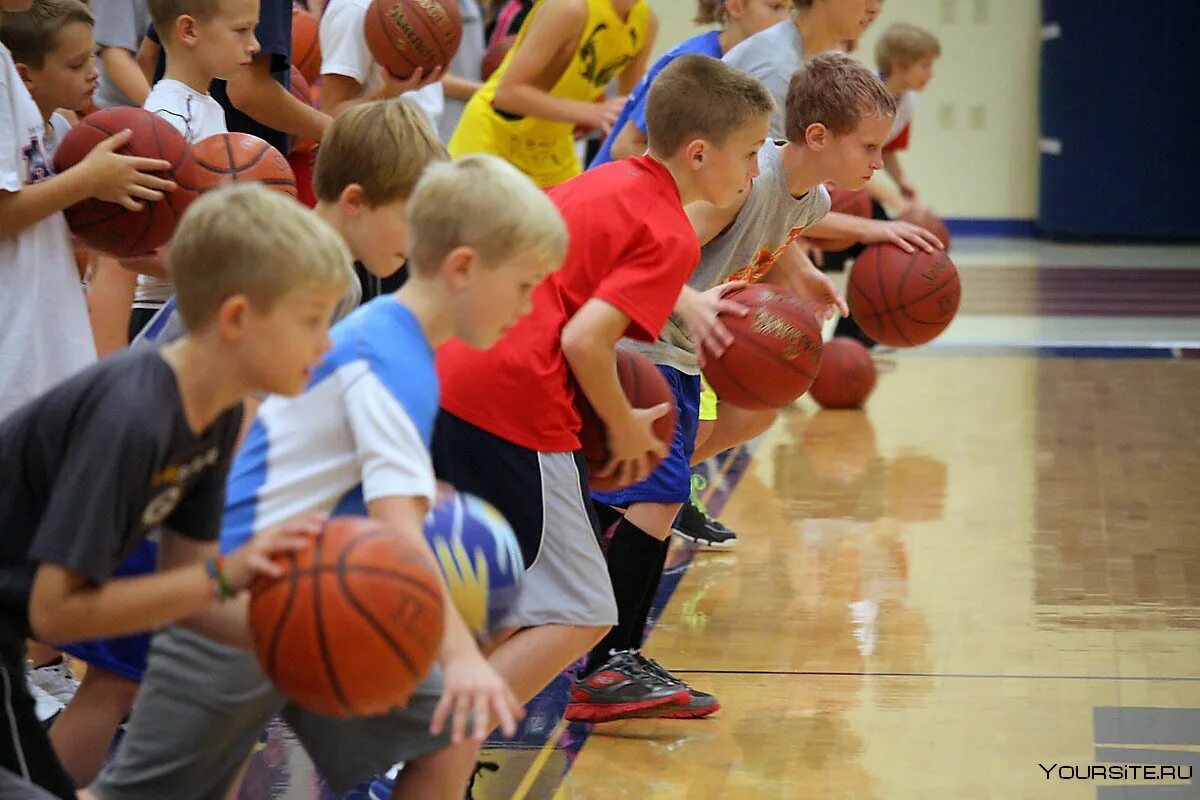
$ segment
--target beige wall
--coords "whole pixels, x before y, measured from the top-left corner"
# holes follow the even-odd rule
[[[1037,185],[1037,69],[1040,17],[1038,0],[885,0],[883,12],[864,39],[861,53],[872,65],[874,44],[878,34],[892,22],[905,21],[925,26],[938,35],[944,49],[934,79],[923,94],[913,130],[913,140],[903,162],[928,203],[948,217],[995,218],[1033,218],[1036,213]],[[688,0],[648,0],[662,23],[656,49],[659,55],[679,41],[699,31],[691,23],[696,4]]]

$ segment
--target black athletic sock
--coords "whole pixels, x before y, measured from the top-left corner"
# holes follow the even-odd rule
[[[644,620],[638,620],[646,593],[656,587],[664,563],[658,556],[664,544],[625,519],[621,519],[617,526],[606,554],[606,559],[618,610],[618,622],[591,651],[584,674],[589,674],[604,664],[610,657],[610,651],[636,648],[641,642],[634,643],[634,635],[644,629]]]
[[[639,622],[630,632],[630,649],[640,649],[644,643],[650,612],[661,581],[670,544],[669,536],[668,539],[659,542],[659,551],[655,558],[656,568],[652,581],[649,583],[637,616],[633,618]]]

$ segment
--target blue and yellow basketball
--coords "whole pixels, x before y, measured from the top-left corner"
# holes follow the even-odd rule
[[[515,602],[525,567],[518,541],[509,523],[492,505],[473,495],[443,486],[437,502],[425,520],[425,534],[449,588],[455,605],[469,628],[479,641],[487,640]]]

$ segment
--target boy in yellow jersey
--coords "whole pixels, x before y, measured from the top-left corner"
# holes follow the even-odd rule
[[[583,171],[573,143],[575,126],[609,132],[629,93],[644,74],[657,31],[657,21],[646,0],[539,0],[522,26],[514,45],[494,74],[468,103],[448,147],[453,157],[481,151],[498,155],[521,169],[543,188],[554,186]],[[600,100],[613,79],[618,79],[618,98]]]

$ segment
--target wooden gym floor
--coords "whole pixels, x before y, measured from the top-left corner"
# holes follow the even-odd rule
[[[520,743],[496,743],[483,756],[499,768],[479,774],[475,798],[717,798],[1134,800],[1200,798],[1200,445],[1200,360],[1189,358],[1200,343],[1200,248],[1090,248],[963,242],[955,255],[963,273],[964,311],[942,341],[916,352],[886,354],[878,388],[864,412],[820,412],[807,399],[788,411],[756,444],[707,469],[709,503],[741,537],[729,554],[674,550],[647,653],[720,700],[724,708],[710,720],[562,725],[565,678],[532,703]],[[279,731],[256,761],[242,798],[313,798],[319,791],[302,756]]]

